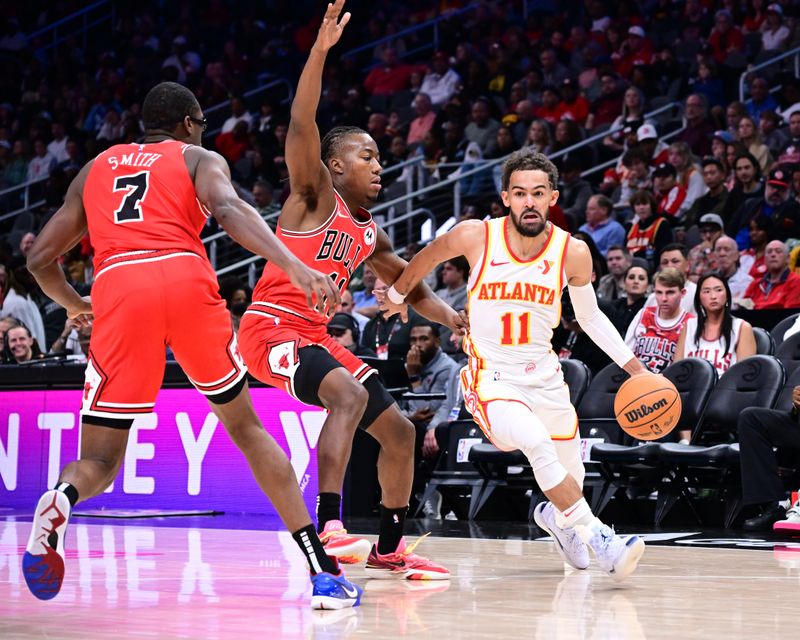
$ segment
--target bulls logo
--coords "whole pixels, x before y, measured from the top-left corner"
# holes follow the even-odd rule
[[[364,234],[364,242],[367,246],[371,246],[375,241],[375,233],[372,228],[368,228]]]

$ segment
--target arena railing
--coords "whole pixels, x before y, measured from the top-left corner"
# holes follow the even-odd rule
[[[36,47],[38,51],[49,51],[68,38],[82,33],[83,39],[83,48],[87,45],[88,32],[93,28],[102,24],[107,21],[114,23],[115,11],[114,3],[109,0],[100,0],[88,6],[43,27],[27,35],[28,41],[35,44],[35,40],[42,39],[44,43]]]
[[[31,187],[35,185],[40,185],[48,179],[46,177],[29,181],[4,189],[0,193],[0,208],[6,202],[18,204],[21,202],[22,206],[0,215],[0,221],[13,218],[25,211],[33,209],[44,204],[45,199],[39,199],[35,201],[31,201]]]
[[[800,47],[795,48],[774,56],[763,62],[749,68],[740,75],[739,82],[739,101],[744,102],[746,97],[746,88],[747,79],[759,71],[794,56],[794,78],[800,78]]]

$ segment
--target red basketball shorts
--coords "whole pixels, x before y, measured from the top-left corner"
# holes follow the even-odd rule
[[[104,420],[129,418],[151,412],[163,380],[167,345],[171,348],[178,362],[194,386],[212,400],[239,384],[247,371],[239,352],[229,313],[219,295],[216,276],[208,261],[193,254],[160,251],[119,256],[98,270],[91,294],[94,322],[83,394],[82,415]]]
[[[274,305],[253,302],[242,318],[239,330],[240,349],[251,374],[264,383],[283,389],[295,398],[300,399],[295,385],[295,375],[300,365],[299,349],[309,346],[318,346],[324,349],[362,384],[375,370],[333,339],[328,333],[325,325],[309,321],[286,310],[277,309]]]

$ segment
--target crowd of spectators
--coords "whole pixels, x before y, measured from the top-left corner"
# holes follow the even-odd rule
[[[592,251],[595,283],[601,306],[642,359],[659,372],[675,358],[691,353],[691,334],[705,308],[718,321],[708,288],[727,310],[800,307],[800,84],[790,60],[750,72],[753,66],[800,44],[800,7],[793,1],[734,0],[560,1],[545,3],[497,2],[349,0],[354,21],[326,69],[317,122],[322,133],[339,124],[362,126],[376,139],[384,169],[418,158],[427,184],[457,176],[464,208],[439,215],[439,223],[506,215],[498,194],[499,166],[472,171],[527,144],[554,158],[560,173],[560,198],[550,220],[588,242]],[[36,181],[30,192],[36,205],[24,210],[21,189],[0,193],[0,212],[22,211],[0,223],[0,311],[5,362],[23,362],[49,354],[84,359],[90,335],[72,328],[61,309],[45,298],[25,269],[25,257],[38,231],[62,202],[67,185],[85,162],[110,145],[142,139],[141,99],[158,80],[174,80],[190,87],[205,110],[223,104],[205,142],[227,158],[237,188],[273,226],[288,186],[284,150],[288,126],[288,95],[268,91],[247,99],[246,91],[278,77],[294,86],[321,17],[321,5],[310,0],[264,7],[220,0],[118,6],[112,24],[90,38],[68,36],[53,48],[27,34],[78,7],[69,1],[44,10],[22,7],[4,13],[0,42],[0,190]],[[420,428],[423,458],[437,453],[436,429],[461,414],[456,372],[465,355],[457,339],[411,312],[408,325],[382,315],[371,289],[382,284],[365,268],[329,325],[332,336],[360,355],[403,358],[413,389],[446,394],[446,400],[409,402],[404,409]],[[555,331],[554,348],[563,356],[582,359],[596,372],[609,361],[581,331],[565,298],[562,325]],[[457,257],[427,279],[456,310],[464,306],[469,265]],[[92,245],[88,236],[62,260],[70,281],[83,293],[90,292]],[[249,288],[234,279],[220,283],[235,326],[249,299]],[[741,359],[753,351],[746,329],[737,324],[734,353]],[[397,171],[384,181],[387,199],[405,189]],[[441,16],[433,44],[430,29],[402,30]],[[730,348],[725,348],[717,368],[730,367]],[[653,334],[663,339],[659,353],[651,352]],[[417,249],[409,237],[405,258]],[[745,100],[739,96],[740,77],[744,77]],[[706,280],[714,269],[722,278]]]

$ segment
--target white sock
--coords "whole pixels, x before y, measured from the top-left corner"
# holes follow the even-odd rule
[[[584,498],[582,498],[573,505],[562,512],[556,508],[555,511],[555,521],[557,526],[562,529],[574,528],[583,541],[586,543],[591,536],[593,529],[604,524],[590,511],[592,510]]]

